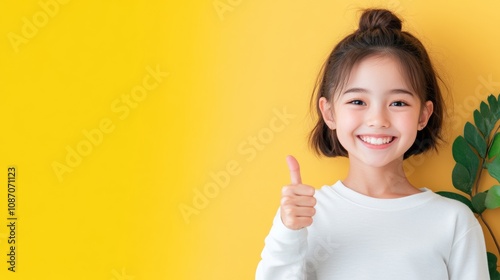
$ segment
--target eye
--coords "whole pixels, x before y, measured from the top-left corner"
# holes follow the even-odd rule
[[[392,102],[390,106],[394,106],[399,107],[408,106],[408,104],[406,102],[402,101],[395,101],[393,102]]]
[[[352,100],[348,102],[348,104],[357,105],[366,105],[366,103],[361,100]]]

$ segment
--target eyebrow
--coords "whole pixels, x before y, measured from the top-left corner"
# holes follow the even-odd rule
[[[349,88],[343,92],[343,94],[352,93],[369,93],[369,90],[362,88]],[[414,94],[414,93],[408,90],[400,88],[396,88],[389,91],[389,93],[394,94],[408,94],[413,96]]]

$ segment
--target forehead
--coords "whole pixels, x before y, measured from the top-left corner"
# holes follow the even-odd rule
[[[345,82],[345,88],[352,87],[354,86],[368,89],[379,90],[389,90],[395,88],[404,88],[408,90],[412,90],[409,78],[409,74],[402,66],[400,60],[393,56],[389,55],[372,55],[360,60],[354,64]]]

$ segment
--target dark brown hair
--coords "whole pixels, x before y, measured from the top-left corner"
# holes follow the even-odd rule
[[[413,144],[404,155],[405,159],[413,155],[419,154],[432,148],[436,149],[438,141],[442,140],[441,132],[442,128],[444,108],[443,100],[438,83],[438,77],[432,65],[426,50],[420,41],[410,33],[401,30],[402,26],[401,20],[390,11],[382,9],[370,9],[364,11],[359,21],[359,29],[347,36],[336,45],[323,66],[314,89],[311,99],[311,104],[315,103],[318,120],[309,137],[310,146],[318,153],[328,157],[347,156],[348,154],[337,138],[336,130],[330,130],[322,118],[318,103],[321,96],[332,102],[336,94],[344,87],[348,80],[353,66],[364,59],[375,55],[390,56],[398,60],[410,86],[417,94],[422,104],[428,101],[432,101],[434,109],[425,128],[418,132]]]

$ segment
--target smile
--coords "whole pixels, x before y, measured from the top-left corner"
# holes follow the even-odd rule
[[[364,142],[373,145],[382,145],[390,143],[396,138],[391,136],[387,137],[381,137],[363,136],[359,136],[359,138]]]

